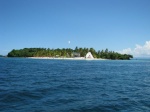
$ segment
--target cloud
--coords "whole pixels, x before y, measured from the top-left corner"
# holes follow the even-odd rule
[[[68,45],[69,44],[72,42],[68,41]]]
[[[135,48],[133,49],[130,48],[124,49],[121,51],[119,51],[119,53],[126,54],[132,54],[133,56],[140,57],[145,57],[150,56],[150,41],[146,41],[144,45],[143,46],[136,44]]]

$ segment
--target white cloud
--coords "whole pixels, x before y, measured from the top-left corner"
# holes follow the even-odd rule
[[[133,49],[130,48],[124,49],[121,51],[119,51],[120,53],[125,54],[131,54],[137,57],[141,57],[150,56],[150,41],[146,41],[144,45],[143,46],[136,44],[135,48]]]
[[[69,44],[72,42],[68,41],[68,45]]]
[[[128,49],[123,49],[122,51],[118,51],[122,54],[132,54],[132,52],[131,48],[126,48]]]

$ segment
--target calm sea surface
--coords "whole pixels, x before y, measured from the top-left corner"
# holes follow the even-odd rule
[[[150,59],[143,60],[113,61],[108,60],[102,61],[88,61],[84,60],[80,61],[70,60],[45,60],[18,58],[0,58],[0,112],[119,112],[150,112]]]

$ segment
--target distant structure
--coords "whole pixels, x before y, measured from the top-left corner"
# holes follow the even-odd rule
[[[80,53],[74,52],[71,54],[71,57],[80,57]]]
[[[89,52],[87,53],[85,58],[88,59],[94,59],[93,54],[92,56],[91,52]]]

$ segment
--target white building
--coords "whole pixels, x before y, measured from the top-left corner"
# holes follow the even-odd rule
[[[87,53],[85,58],[88,59],[94,59],[93,54],[92,56],[91,52],[89,52]]]

